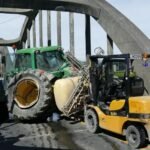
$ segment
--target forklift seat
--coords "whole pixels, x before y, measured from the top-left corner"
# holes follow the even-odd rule
[[[124,107],[125,101],[125,99],[121,99],[117,100],[113,100],[110,104],[109,109],[109,111],[115,111],[120,110]]]

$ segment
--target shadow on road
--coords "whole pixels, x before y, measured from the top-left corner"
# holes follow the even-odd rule
[[[114,150],[120,150],[120,148],[118,148],[118,144],[115,144],[117,143],[113,141],[112,138],[112,137],[118,140],[123,143],[126,143],[128,147],[129,150],[133,150],[127,143],[129,142],[126,141],[126,137],[122,135],[117,134],[106,130],[102,130],[102,133],[105,133],[103,134],[99,133],[99,137],[100,137],[106,142],[110,144],[112,148],[113,146]],[[150,148],[147,149],[147,147],[150,143],[150,142],[147,141],[146,145],[142,148],[146,148],[147,150]]]
[[[68,130],[67,128],[62,125],[61,126],[61,122],[51,122],[50,124],[49,122],[49,126],[53,129],[52,130],[56,135],[56,140],[60,143],[64,145],[70,149],[73,150],[82,150],[82,148],[77,145],[72,138],[73,136]]]
[[[115,150],[120,150],[120,148],[117,143],[112,140],[112,137],[118,139],[116,140],[120,139],[118,140],[125,142],[126,138],[125,140],[125,137],[122,136],[108,131],[104,130],[101,132],[105,134],[99,134],[100,139],[101,138],[107,143]]]
[[[74,150],[78,150],[78,149],[82,150],[82,148],[80,147],[73,141],[72,136],[73,136],[72,133],[69,132],[67,128],[62,125],[61,122],[37,123],[22,123],[11,121],[7,120],[9,121],[5,121],[4,124],[0,124],[0,150],[48,150],[46,149],[53,150],[66,150],[66,149],[70,150],[70,149]],[[59,147],[57,148],[53,147],[53,144],[51,143],[57,143],[56,147]],[[53,134],[56,136],[52,137],[52,135]],[[40,143],[42,144],[37,144]]]
[[[126,140],[125,136],[120,135],[106,130],[102,130],[103,133],[110,136],[118,139],[122,141],[126,141]]]
[[[33,147],[35,146],[31,147],[23,146],[18,146],[14,144],[18,142],[19,142],[21,137],[22,139],[24,136],[25,135],[20,135],[16,137],[12,137],[8,138],[2,136],[0,132],[0,150],[56,150],[55,148],[43,148]],[[58,149],[57,147],[57,150],[64,150],[65,149]]]
[[[1,127],[0,126],[0,130],[4,130],[5,129],[13,126],[19,123],[17,122],[7,120],[6,122],[5,120],[5,123],[11,123],[11,124]],[[1,122],[0,124],[1,126]],[[3,122],[3,123],[4,123],[4,122]]]
[[[8,116],[8,111],[7,104],[4,102],[0,102],[0,124],[6,120],[8,119],[9,115]]]

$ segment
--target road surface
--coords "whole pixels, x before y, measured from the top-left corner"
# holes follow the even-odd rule
[[[79,123],[69,120],[67,120],[63,119],[62,121],[56,122],[34,123],[21,123],[10,120],[0,125],[0,150],[54,150],[106,150],[131,150],[131,149],[126,143],[123,137],[111,134],[111,133],[104,131],[102,133],[94,134],[89,133],[85,127],[84,123],[82,122],[77,122]]]

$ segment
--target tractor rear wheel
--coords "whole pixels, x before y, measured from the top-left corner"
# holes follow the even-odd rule
[[[51,110],[52,112],[53,110],[54,102],[54,98],[53,94],[52,85],[50,79],[53,78],[53,76],[49,74],[49,76],[50,78],[47,77],[47,75],[44,71],[38,70],[28,70],[24,72],[22,72],[18,74],[10,80],[10,82],[8,86],[8,99],[10,103],[10,111],[13,115],[16,118],[23,121],[24,120],[28,121],[31,120],[35,120],[39,119],[42,120],[47,118]]]
[[[85,113],[85,123],[88,130],[92,133],[97,133],[99,130],[100,129],[99,124],[98,117],[95,111],[91,109],[88,109]]]

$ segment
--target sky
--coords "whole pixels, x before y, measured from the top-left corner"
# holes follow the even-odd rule
[[[150,38],[150,0],[106,0],[109,2],[114,6],[126,16],[144,32],[144,34]],[[18,36],[21,30],[21,27],[25,18],[25,17],[18,15],[6,15],[0,14],[0,37],[2,37],[6,39],[13,39],[13,38]],[[85,59],[84,54],[85,56],[85,39],[84,41],[85,33],[84,35],[85,27],[84,25],[85,19],[84,15],[79,14],[75,14],[75,44],[76,56],[80,59]],[[92,45],[92,55],[94,52],[94,48],[101,46],[105,51],[107,47],[106,42],[106,34],[104,31],[94,19],[91,19],[91,29],[92,35],[91,33]],[[68,13],[62,13],[62,46],[65,50],[65,51],[69,50],[69,24]],[[52,12],[52,24],[51,28],[52,32],[52,45],[57,45],[56,26],[56,12]],[[47,30],[47,27],[45,23],[43,24],[44,28],[43,33],[44,41],[45,46],[46,44],[47,38],[46,34]],[[38,41],[39,37],[38,30],[37,31],[37,43],[39,43]],[[120,53],[120,52],[116,47],[115,49],[115,53]],[[43,17],[43,22],[45,22],[47,17]],[[44,15],[47,12],[43,12]],[[38,22],[37,24],[37,29],[38,27]],[[37,19],[38,21],[38,16]]]
[[[108,2],[109,2],[119,10],[126,16],[143,31],[145,35],[147,35],[150,39],[150,0],[108,0]]]

